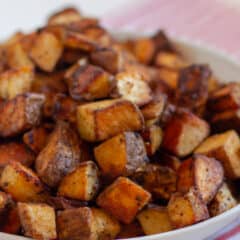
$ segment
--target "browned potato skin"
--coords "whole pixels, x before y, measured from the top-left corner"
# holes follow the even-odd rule
[[[0,105],[0,137],[8,137],[15,136],[39,124],[41,119],[42,107],[45,99],[42,94],[38,94],[26,93],[27,94],[19,95],[13,99],[5,102]]]
[[[177,190],[184,193],[188,192],[191,187],[195,187],[196,188],[204,203],[208,204],[214,197],[218,190],[221,186],[223,182],[224,174],[223,169],[221,165],[218,161],[213,158],[209,158],[205,156],[201,155],[194,155],[191,158],[184,161],[179,168],[177,174],[178,172]]]
[[[98,196],[97,200],[97,204],[120,221],[126,224],[131,223],[134,219],[138,211],[140,211],[149,201],[151,197],[151,194],[143,189],[142,187],[136,184],[127,178],[123,177],[119,177],[114,183],[109,186]]]
[[[95,148],[94,151],[95,158],[97,162],[101,169],[102,175],[110,179],[113,179],[120,176],[129,176],[135,172],[139,168],[143,167],[146,163],[147,157],[145,148],[144,143],[140,135],[136,133],[130,132],[124,132],[104,142]]]
[[[184,194],[178,193],[173,194],[168,204],[168,211],[170,219],[172,223],[175,228],[179,228],[191,225],[209,218],[209,215],[207,207],[199,196],[197,191],[193,188],[191,188],[188,193]]]
[[[121,230],[119,234],[117,235],[117,239],[124,239],[136,237],[143,236],[144,234],[144,233],[140,225],[137,221],[133,221],[132,223],[128,224],[122,224],[121,226]]]
[[[50,136],[47,144],[39,154],[36,160],[35,166],[37,172],[39,176],[42,180],[44,182],[48,185],[52,187],[56,187],[64,176],[75,169],[79,165],[80,157],[80,153],[78,136],[68,123],[59,121],[56,126],[54,130]]]

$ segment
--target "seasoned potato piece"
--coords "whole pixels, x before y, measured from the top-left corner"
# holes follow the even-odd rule
[[[225,173],[228,178],[232,179],[239,178],[240,176],[240,155],[239,157],[240,143],[239,137],[237,134],[234,130],[229,130],[229,131],[219,134],[213,135],[207,138],[195,151],[195,153],[206,155],[206,156],[215,158],[221,162],[224,168]]]
[[[144,141],[148,156],[150,156],[154,155],[159,148],[161,144],[163,136],[163,132],[161,128],[159,126],[155,125],[151,125],[151,126],[145,129],[144,130],[141,135],[142,135]]]
[[[233,196],[230,189],[226,183],[224,183],[220,189],[218,191],[216,195],[208,207],[210,215],[213,216],[219,215],[220,214],[232,208],[237,205],[237,201],[236,200]]]
[[[238,83],[230,83],[226,85],[212,92],[212,93],[208,101],[208,108],[210,111],[219,112],[227,111],[237,109],[240,107],[240,84]]]
[[[162,146],[165,149],[171,153],[179,157],[183,157],[193,152],[193,151],[209,134],[209,126],[206,122],[190,112],[184,111],[177,111],[172,117],[166,124],[165,129]]]
[[[147,157],[145,148],[144,143],[140,135],[136,133],[130,132],[124,132],[104,142],[95,148],[94,151],[95,158],[100,168],[103,175],[111,179],[120,176],[125,175],[123,176],[128,176],[132,174],[139,168],[146,164]]]
[[[35,159],[35,157],[34,155],[24,144],[15,142],[8,142],[10,143],[0,144],[0,169],[2,170],[6,165],[12,161],[16,161],[26,166],[31,166]]]
[[[26,93],[27,94],[19,95],[13,99],[9,100],[5,102],[0,105],[0,137],[8,137],[17,135],[39,124],[41,119],[42,111],[42,107],[45,99],[44,95],[40,94]]]
[[[167,208],[165,207],[161,207],[156,205],[152,205],[140,212],[137,216],[137,218],[140,223],[145,234],[148,235],[160,233],[169,231],[173,229],[172,224],[171,224]]]
[[[99,174],[98,169],[95,163],[91,161],[87,161],[80,164],[74,171],[67,175],[63,178],[58,189],[58,195],[70,198],[75,199],[86,201],[88,201],[92,199],[96,194],[99,188]]]
[[[22,203],[18,202],[18,210],[22,227],[24,231],[24,235],[32,238],[41,240],[50,239],[54,239],[57,237],[56,228],[55,213],[54,209],[46,204]]]
[[[0,231],[2,231],[2,229],[8,222],[8,216],[11,212],[14,206],[14,202],[12,200],[11,196],[7,194],[4,192],[0,191]]]
[[[108,96],[111,90],[112,86],[112,78],[109,74],[99,67],[91,65],[84,65],[82,66],[78,66],[71,74],[68,79],[68,81],[69,91],[72,98],[77,100],[81,99],[92,100],[102,98],[104,98]]]
[[[151,90],[147,83],[145,82],[143,78],[138,72],[134,71],[126,71],[124,72],[118,73],[116,76],[116,84],[113,95],[118,98],[119,97],[126,99],[140,106],[150,102],[152,99]]]
[[[97,200],[97,204],[115,217],[122,222],[127,224],[132,222],[138,211],[140,211],[149,201],[151,197],[151,194],[144,190],[144,189],[127,178],[123,177],[119,177],[114,183],[109,186],[98,196]]]
[[[52,72],[61,56],[63,50],[63,46],[60,40],[53,34],[49,32],[41,32],[37,37],[34,42],[34,43],[30,52],[30,55],[32,59],[41,70],[48,72]]]
[[[84,31],[87,30],[91,30],[92,28],[95,29],[95,28],[100,29],[106,32],[106,31],[102,29],[99,25],[99,20],[97,18],[87,17],[84,16],[84,17],[76,21],[70,22],[65,25],[65,28],[70,31],[82,33],[86,34],[87,36],[91,38],[90,34],[88,34]],[[98,35],[97,33],[96,35]]]
[[[180,72],[176,70],[165,68],[160,68],[158,69],[159,79],[160,79],[168,86],[169,86],[171,90],[176,90],[178,86],[179,78],[179,76]]]
[[[178,170],[177,190],[184,193],[188,192],[191,187],[195,187],[196,188],[204,203],[208,204],[214,197],[223,182],[224,173],[221,165],[218,161],[213,158],[209,158],[205,156],[201,155],[195,155],[190,158],[184,161],[183,162]]]
[[[8,70],[0,74],[0,97],[4,98],[5,99],[11,99],[15,97],[19,94],[21,94],[29,91],[31,87],[33,79],[33,72],[31,68],[27,67],[20,67],[22,68]]]
[[[3,169],[0,180],[0,185],[3,190],[8,193],[12,196],[14,200],[18,201],[27,202],[31,201],[32,202],[41,202],[45,201],[47,194],[45,190],[43,185],[37,175],[30,169],[24,166],[18,162],[11,162]]]
[[[57,186],[63,177],[75,169],[79,165],[80,157],[80,153],[78,137],[75,131],[70,128],[69,124],[65,122],[59,121],[56,126],[54,130],[50,136],[47,144],[39,154],[36,160],[36,165],[35,163],[36,170],[39,176],[42,180],[44,182],[50,186],[53,187]]]
[[[177,193],[173,194],[168,204],[168,211],[170,219],[174,227],[179,228],[190,225],[205,220],[209,218],[209,215],[207,207],[199,196],[197,191],[193,188],[191,188],[188,193],[184,194]]]
[[[177,171],[179,168],[181,164],[181,162],[178,158],[163,151],[157,151],[157,153],[153,156],[153,160],[160,164],[161,166],[165,166],[170,168],[174,170],[175,171]]]
[[[142,130],[144,121],[141,113],[137,106],[129,101],[119,99],[121,100],[109,100],[94,102],[87,104],[82,105],[77,108],[77,117],[78,129],[81,137],[86,140],[91,142],[103,140],[107,139],[122,132],[127,131],[133,131]]]
[[[144,233],[139,223],[137,222],[139,221],[135,221],[129,224],[122,224],[121,226],[121,230],[119,234],[117,235],[117,239],[125,239],[141,236],[145,235],[144,234]]]

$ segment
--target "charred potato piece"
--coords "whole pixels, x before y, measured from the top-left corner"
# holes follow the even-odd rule
[[[235,179],[240,177],[240,155],[239,157],[240,143],[239,137],[237,134],[234,130],[229,130],[229,131],[219,134],[213,135],[207,138],[195,151],[195,153],[196,153],[208,156],[208,157],[212,157],[220,161],[223,165],[226,176],[231,179]]]
[[[179,157],[183,157],[193,152],[193,151],[209,134],[210,129],[208,123],[198,117],[190,112],[184,111],[177,111],[173,116],[167,123],[165,127],[163,141],[162,145],[164,149],[175,155]]]
[[[44,32],[44,31],[40,33],[39,34],[35,40],[30,52],[30,55],[32,59],[41,70],[48,72],[52,72],[61,56],[63,49],[63,45],[59,39],[53,34],[49,32]]]
[[[12,69],[8,70],[0,74],[0,97],[4,98],[5,99],[11,99],[15,97],[19,94],[21,94],[30,91],[33,80],[33,72],[31,68],[27,67],[20,67],[22,68]]]
[[[148,203],[152,195],[146,191],[140,186],[136,184],[127,178],[123,177],[119,177],[116,181],[109,186],[98,196],[97,200],[97,204],[115,217],[122,222],[126,224],[132,222],[137,213]]]
[[[40,94],[26,93],[27,94],[19,95],[13,99],[3,102],[0,106],[0,137],[6,137],[15,136],[39,124],[40,124],[42,112],[42,107],[45,99],[44,95]]]
[[[44,182],[48,185],[52,187],[56,187],[59,183],[63,177],[75,169],[79,165],[80,157],[80,153],[79,142],[78,137],[75,131],[71,129],[69,124],[65,122],[59,121],[56,126],[54,130],[50,136],[47,144],[39,154],[36,160],[35,166],[37,172],[39,176],[42,180]]]
[[[63,178],[58,189],[58,195],[74,199],[76,199],[84,201],[88,201],[92,199],[96,194],[99,188],[99,174],[98,169],[95,163],[91,161],[87,161],[80,164],[74,171],[67,175]]]
[[[3,169],[0,180],[0,185],[3,190],[8,193],[12,196],[14,200],[18,201],[27,202],[43,202],[46,200],[47,194],[43,185],[37,175],[30,169],[24,166],[18,162],[11,162]]]
[[[144,143],[140,135],[136,133],[130,132],[124,132],[104,142],[95,148],[94,151],[95,158],[97,162],[100,167],[102,174],[106,177],[112,179],[116,177],[124,175],[124,176],[128,176],[132,174],[139,168],[146,164],[147,157],[145,148]]]
[[[226,183],[224,183],[218,191],[214,198],[211,202],[208,207],[210,215],[212,216],[216,216],[232,208],[237,205],[237,201],[236,200],[233,196],[230,189]]]
[[[104,140],[113,137],[113,136],[125,131],[133,131],[142,130],[144,121],[141,113],[137,106],[129,101],[119,99],[121,100],[109,100],[94,102],[87,104],[82,105],[77,108],[77,120],[78,128],[80,135],[83,139],[91,142]]]
[[[148,208],[141,211],[137,216],[137,218],[140,223],[145,234],[148,235],[160,233],[169,231],[173,229],[173,228],[172,224],[170,220],[168,211],[166,207],[162,207],[153,205],[154,206],[149,206]]]
[[[193,188],[191,188],[188,193],[184,194],[178,193],[173,194],[167,206],[170,219],[170,220],[174,227],[179,228],[191,225],[209,218],[209,215],[207,207],[199,196],[197,191]]]
[[[112,78],[109,74],[99,67],[91,65],[85,65],[81,66],[78,66],[71,74],[68,79],[68,81],[69,91],[72,98],[78,100],[84,99],[87,100],[91,100],[104,98],[109,96],[112,86]]]
[[[214,197],[223,182],[224,174],[223,169],[221,165],[218,161],[213,158],[209,158],[205,156],[201,155],[194,155],[194,156],[184,161],[181,165],[178,170],[177,190],[184,193],[188,192],[191,187],[195,187],[197,190],[204,203],[208,204]]]
[[[18,210],[22,227],[24,231],[24,235],[32,238],[41,240],[50,239],[54,239],[57,237],[56,226],[55,216],[55,212],[53,208],[45,204],[21,203],[20,201],[18,204]]]
[[[117,239],[126,239],[136,237],[143,236],[144,234],[143,229],[142,231],[141,225],[137,222],[139,221],[135,221],[129,224],[122,224],[121,226],[121,230],[119,234],[117,235]]]

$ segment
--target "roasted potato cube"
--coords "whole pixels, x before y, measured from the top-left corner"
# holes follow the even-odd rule
[[[67,23],[64,27],[68,30],[70,31],[82,33],[86,34],[89,37],[90,34],[88,34],[84,31],[88,31],[92,29],[94,30],[95,28],[100,30],[100,31],[102,30],[106,32],[106,31],[102,29],[99,25],[99,19],[90,17],[84,17],[80,19],[79,20]],[[97,32],[96,35],[98,35]],[[101,35],[101,33],[98,34]]]
[[[226,183],[224,183],[218,191],[214,198],[211,202],[208,207],[210,215],[213,216],[219,215],[220,214],[232,208],[237,205],[237,201],[236,200],[233,196],[230,189]]]
[[[196,188],[204,203],[208,204],[214,197],[223,182],[224,174],[222,166],[219,161],[218,161],[213,158],[209,158],[205,156],[201,155],[194,155],[194,156],[184,161],[181,165],[178,170],[177,190],[184,193],[188,192],[191,187],[195,187]]]
[[[181,164],[181,161],[176,157],[167,153],[164,151],[160,151],[158,150],[154,156],[153,155],[152,160],[158,163],[162,166],[165,166],[170,168],[176,171],[178,170]]]
[[[53,239],[57,238],[56,225],[55,217],[55,213],[54,209],[46,204],[22,203],[18,202],[18,210],[22,227],[24,231],[24,235],[32,238],[42,240],[49,239]]]
[[[47,194],[43,185],[37,175],[30,169],[24,166],[18,162],[11,162],[3,169],[0,180],[0,185],[3,190],[8,193],[12,196],[14,200],[18,201],[27,202],[42,202],[46,200],[46,198]]]
[[[30,55],[32,59],[41,70],[48,72],[52,72],[61,56],[63,49],[63,45],[59,39],[53,34],[49,32],[44,32],[44,31],[40,33],[39,34],[35,40],[31,50]]]
[[[21,94],[27,92],[31,89],[31,87],[33,80],[33,72],[31,68],[27,67],[23,67],[21,68],[8,70],[0,74],[0,97],[4,98],[5,99],[11,99],[15,97],[19,94]]]
[[[167,206],[170,219],[174,227],[179,228],[194,224],[201,221],[205,220],[209,218],[209,215],[207,207],[199,196],[197,191],[193,188],[191,188],[188,193],[184,194],[178,193],[173,194]]]
[[[219,134],[213,135],[207,138],[195,151],[195,153],[196,153],[208,156],[208,157],[212,157],[220,161],[224,167],[224,171],[227,177],[231,179],[235,179],[240,177],[240,155],[239,157],[240,143],[239,137],[237,134],[234,130],[229,130],[229,131]]]
[[[0,106],[0,137],[6,137],[15,136],[39,124],[41,119],[42,112],[42,108],[45,99],[44,95],[40,94],[26,93],[27,94],[19,95],[13,99],[3,102]]]
[[[36,170],[39,176],[42,180],[44,182],[48,185],[52,187],[57,186],[63,177],[75,169],[79,165],[80,157],[79,141],[76,132],[71,128],[69,124],[65,122],[59,121],[56,126],[54,130],[50,136],[47,144],[39,154],[36,160],[36,165],[35,163]]]
[[[10,213],[14,206],[14,202],[12,200],[11,196],[7,194],[4,192],[0,191],[0,231],[4,227],[7,221],[6,220],[6,219]]]
[[[35,157],[34,155],[24,144],[15,142],[10,142],[8,143],[0,144],[0,169],[2,170],[6,165],[12,161],[16,161],[26,166],[31,166],[35,159]]]
[[[143,117],[140,111],[137,106],[129,101],[119,99],[121,100],[109,100],[94,102],[87,104],[82,105],[77,108],[77,117],[78,129],[81,137],[86,140],[91,142],[103,140],[110,138],[122,132],[127,131],[133,131],[142,130],[144,121]]]
[[[140,223],[143,230],[146,235],[148,235],[160,233],[169,231],[173,229],[172,224],[171,224],[167,208],[153,205],[154,206],[150,206],[142,211],[137,215],[137,218]]]
[[[144,130],[141,134],[143,138],[147,152],[148,156],[150,156],[154,155],[159,148],[161,144],[163,136],[163,132],[161,128],[159,126],[155,125],[151,125],[151,126],[145,129]]]
[[[97,200],[97,204],[115,217],[122,222],[127,224],[132,222],[137,213],[148,203],[152,195],[146,191],[140,186],[136,184],[127,178],[123,177],[119,177],[114,183],[109,186],[98,196]]]
[[[166,85],[170,87],[171,90],[176,90],[178,86],[180,72],[176,70],[165,68],[159,68],[158,71],[159,79],[161,79]]]
[[[209,111],[218,112],[228,111],[232,109],[232,110],[237,109],[240,107],[240,84],[238,83],[230,83],[212,92],[212,93],[208,101],[208,107]]]
[[[184,111],[177,111],[172,117],[166,124],[164,134],[162,147],[171,153],[179,157],[183,157],[193,152],[193,151],[209,134],[210,129],[206,122],[190,112]]]
[[[112,138],[107,140],[95,148],[94,151],[95,158],[97,162],[100,167],[102,174],[106,177],[111,179],[120,176],[128,176],[132,174],[139,168],[146,164],[147,157],[145,148],[144,143],[140,135],[136,133],[130,132],[124,132]]]
[[[119,234],[117,235],[117,239],[126,239],[136,237],[143,236],[144,234],[143,229],[142,231],[141,225],[137,222],[139,221],[135,221],[128,224],[122,224],[121,226],[121,230]]]
[[[72,98],[78,100],[80,99],[91,100],[102,98],[104,98],[108,96],[111,90],[112,86],[112,78],[109,74],[99,67],[91,65],[84,65],[82,66],[78,66],[71,74],[68,79],[68,81],[69,91]]]
[[[116,84],[113,95],[118,98],[122,98],[130,101],[140,106],[141,106],[148,103],[152,100],[151,90],[147,83],[139,73],[134,71],[127,71],[119,73],[116,76]]]
[[[70,198],[75,199],[86,201],[88,201],[92,199],[96,194],[99,188],[99,174],[98,169],[95,163],[91,161],[87,161],[80,164],[74,171],[67,175],[63,178],[58,189],[58,195]]]

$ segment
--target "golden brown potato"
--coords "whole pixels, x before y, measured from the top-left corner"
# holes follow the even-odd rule
[[[18,162],[11,162],[3,169],[0,180],[0,185],[3,190],[8,193],[12,196],[14,200],[18,201],[27,202],[43,202],[46,200],[47,194],[43,185],[37,175],[30,169],[24,166]]]
[[[22,227],[24,231],[24,235],[35,239],[41,240],[50,239],[54,239],[57,237],[56,226],[55,216],[55,212],[53,208],[45,204],[23,203],[19,202],[18,205],[18,210]]]
[[[48,185],[52,187],[57,186],[63,177],[75,169],[79,165],[80,157],[79,141],[76,132],[71,128],[69,124],[65,122],[59,121],[56,126],[54,130],[50,136],[47,144],[39,154],[36,160],[35,166],[37,172],[39,176],[42,180],[44,182]]]
[[[33,73],[32,68],[26,67],[20,67],[22,68],[12,69],[8,70],[0,74],[0,97],[4,98],[5,99],[11,99],[15,97],[19,94],[25,93],[29,91],[30,91],[33,80]]]
[[[94,151],[95,158],[100,168],[103,175],[104,176],[111,179],[115,178],[119,176],[129,176],[135,172],[139,168],[146,164],[147,157],[145,148],[144,143],[140,135],[136,133],[130,132],[124,132],[112,138],[107,140],[95,148]]]
[[[188,193],[184,194],[178,193],[173,194],[168,204],[168,211],[171,223],[172,223],[174,227],[179,228],[191,225],[209,218],[209,215],[207,207],[199,196],[197,191],[193,188],[191,188]]]
[[[144,234],[144,233],[139,223],[137,222],[139,221],[135,221],[129,224],[122,224],[121,226],[121,230],[119,234],[117,235],[117,239],[126,239],[136,237],[143,236]]]
[[[183,157],[193,152],[193,151],[209,134],[209,126],[206,122],[190,112],[184,111],[177,111],[166,124],[164,134],[163,141],[162,145],[164,149],[175,155],[179,157]]]
[[[60,40],[53,34],[49,32],[44,32],[44,31],[40,33],[39,34],[35,40],[31,50],[30,55],[32,59],[41,70],[48,72],[52,72],[61,56],[63,50],[63,46]]]
[[[169,231],[173,229],[173,228],[172,224],[170,220],[168,211],[166,207],[162,207],[155,205],[151,205],[153,206],[150,206],[146,209],[142,210],[137,216],[138,221],[139,221],[144,232],[147,235],[155,234]]]
[[[0,137],[6,137],[15,136],[31,128],[40,124],[42,112],[42,107],[45,99],[43,94],[25,93],[27,94],[19,95],[13,99],[3,102],[0,106]]]
[[[213,135],[207,138],[195,151],[195,153],[196,153],[208,156],[208,157],[212,157],[220,161],[223,165],[225,174],[228,178],[232,179],[239,178],[240,176],[240,155],[239,157],[240,143],[239,137],[237,134],[234,130],[229,130],[229,131],[219,134]]]
[[[179,76],[180,72],[176,70],[165,68],[159,68],[158,71],[158,78],[164,82],[171,90],[175,90],[177,89],[179,80]]]
[[[224,173],[223,169],[219,161],[218,161],[213,158],[209,158],[205,156],[201,155],[193,155],[192,157],[182,162],[181,166],[179,167],[178,172],[177,190],[184,193],[188,192],[191,187],[195,187],[196,188],[204,203],[208,204],[212,200],[223,183]]]
[[[132,222],[137,213],[148,203],[151,197],[151,194],[143,189],[142,187],[136,184],[127,178],[123,177],[119,177],[114,183],[109,186],[98,196],[97,200],[97,204],[115,217],[122,222],[127,224]]]
[[[137,106],[129,101],[119,99],[121,100],[109,100],[94,102],[87,104],[82,105],[77,108],[77,119],[78,129],[81,137],[86,140],[91,142],[103,140],[113,137],[113,136],[125,131],[133,131],[142,130],[144,121],[141,113]]]
[[[78,65],[75,70],[71,72],[71,74],[68,79],[68,83],[69,89],[70,94],[73,99],[80,100],[82,99],[89,100],[99,99],[103,98],[108,97],[112,88],[112,76],[99,67],[91,65],[86,65],[80,66]]]
[[[67,175],[63,178],[58,189],[58,195],[74,199],[76,199],[84,201],[90,201],[96,194],[99,188],[99,174],[98,169],[95,163],[91,161],[87,161],[82,163],[81,163],[74,171]]]

